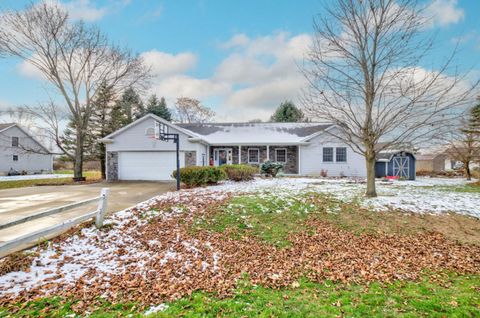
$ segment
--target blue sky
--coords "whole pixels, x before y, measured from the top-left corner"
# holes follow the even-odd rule
[[[95,23],[115,42],[129,47],[143,56],[152,67],[155,77],[150,91],[166,97],[171,107],[176,97],[185,96],[197,98],[217,112],[217,121],[246,120],[256,118],[266,119],[281,101],[287,99],[297,100],[305,83],[298,68],[312,35],[312,19],[314,14],[322,14],[322,0],[303,0],[299,1],[279,0],[173,0],[167,1],[137,0],[60,0],[73,18]],[[434,17],[432,27],[425,31],[426,36],[434,32],[437,37],[437,47],[430,61],[434,63],[450,53],[458,41],[460,49],[457,59],[458,66],[464,70],[473,68],[472,76],[480,76],[480,35],[480,0],[426,0],[425,3],[432,3],[430,11]],[[48,95],[56,95],[54,91],[29,68],[14,59],[1,59],[0,64],[0,107],[37,103],[46,100]],[[29,1],[17,0],[1,0],[0,9],[21,8]],[[432,65],[421,65],[428,68]]]

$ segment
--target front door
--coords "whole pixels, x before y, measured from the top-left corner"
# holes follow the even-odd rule
[[[226,164],[232,164],[232,149],[230,148],[224,148],[220,149],[214,149],[214,158],[215,164],[216,166],[220,166]]]
[[[397,156],[393,158],[393,172],[394,176],[397,176],[401,178],[409,179],[409,164],[410,158],[407,156]]]

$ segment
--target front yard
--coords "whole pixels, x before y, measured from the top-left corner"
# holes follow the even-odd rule
[[[1,180],[2,177],[0,177],[0,190],[5,189],[19,188],[26,187],[37,186],[58,185],[62,185],[79,184],[73,181],[73,170],[62,170],[60,171],[54,171],[55,177],[47,175],[45,177],[41,175],[29,176],[25,176],[7,177],[10,178],[8,181]],[[100,171],[91,170],[93,171],[85,171],[84,174],[87,180],[86,182],[97,182],[101,181],[101,175]]]
[[[73,231],[49,244],[44,244],[26,254],[5,259],[0,265],[0,315],[37,316],[62,316],[88,313],[92,316],[139,316],[148,313],[161,317],[189,316],[276,317],[361,316],[371,317],[422,316],[480,316],[480,195],[459,179],[422,179],[415,182],[400,182],[379,185],[380,198],[365,200],[361,194],[364,185],[351,180],[282,178],[277,179],[260,179],[245,183],[229,183],[205,188],[166,193],[129,210],[118,212],[109,219],[106,227],[98,231],[94,226],[87,226]]]

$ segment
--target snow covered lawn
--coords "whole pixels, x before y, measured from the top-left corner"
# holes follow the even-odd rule
[[[480,217],[480,195],[476,193],[448,192],[444,187],[465,185],[465,181],[458,179],[423,179],[413,182],[378,183],[379,198],[363,199],[365,184],[358,180],[306,178],[279,178],[275,179],[259,179],[243,183],[228,182],[215,186],[165,193],[140,204],[132,209],[121,211],[109,217],[104,228],[97,230],[93,225],[84,227],[67,237],[50,243],[47,248],[33,249],[38,254],[33,257],[31,266],[27,270],[7,273],[0,277],[0,305],[10,301],[23,302],[33,297],[58,296],[82,298],[85,304],[91,304],[98,296],[114,302],[122,294],[121,302],[141,302],[154,310],[165,300],[176,299],[197,290],[214,291],[227,296],[245,271],[254,283],[275,287],[288,286],[308,272],[313,280],[331,279],[345,281],[415,279],[425,270],[455,270],[475,273],[480,271],[480,247],[464,247],[435,234],[422,234],[416,237],[383,235],[379,236],[357,235],[318,220],[313,220],[308,232],[291,233],[292,247],[281,249],[249,236],[235,239],[226,234],[202,230],[191,231],[195,220],[211,217],[212,209],[241,194],[254,195],[260,199],[273,197],[283,199],[286,204],[264,213],[289,213],[289,207],[309,193],[325,193],[347,203],[356,199],[362,206],[380,210],[398,209],[417,213],[440,213],[453,212]],[[315,213],[308,210],[311,204],[306,196],[304,213]]]
[[[466,180],[458,178],[453,179],[443,178],[420,178],[415,181],[399,181],[387,182],[377,181],[377,198],[365,199],[363,195],[366,186],[362,180],[344,179],[300,178],[279,178],[277,179],[258,179],[248,183],[236,184],[232,183],[210,188],[216,190],[239,192],[248,192],[271,191],[278,195],[285,193],[298,193],[308,191],[331,194],[343,201],[347,202],[354,199],[360,200],[362,205],[380,211],[394,209],[417,213],[446,213],[450,212],[473,216],[480,218],[480,192],[476,193],[448,191],[450,187],[461,187],[467,184]]]
[[[0,182],[11,181],[34,180],[45,179],[51,179],[68,178],[74,176],[70,174],[39,174],[37,175],[30,175],[10,176],[0,176]]]

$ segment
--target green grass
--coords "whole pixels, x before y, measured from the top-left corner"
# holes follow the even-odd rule
[[[50,178],[42,179],[26,180],[22,180],[4,181],[0,182],[0,189],[8,189],[15,188],[28,187],[40,185],[55,185],[74,184],[72,179],[73,175],[73,171],[69,170],[62,170],[53,172],[56,174],[72,174],[72,177],[62,178]],[[101,179],[101,175],[99,171],[84,171],[84,175],[87,179],[87,181],[96,180]]]
[[[466,185],[450,186],[435,186],[434,189],[447,192],[452,192],[473,193],[480,193],[480,185],[477,181],[477,183],[467,183]],[[430,188],[432,187],[427,187]]]
[[[388,285],[375,283],[368,286],[337,284],[330,282],[320,284],[302,280],[294,287],[276,290],[252,285],[242,281],[232,297],[219,298],[212,294],[198,292],[190,296],[168,304],[167,310],[148,316],[162,318],[171,317],[343,317],[480,317],[480,276],[461,276],[453,275],[442,275],[439,282],[431,282],[426,279],[418,282],[397,282]],[[64,317],[72,314],[76,301],[63,301],[59,298],[47,298],[24,304],[18,304],[19,311],[10,317]],[[141,310],[133,304],[118,304],[114,305],[101,301],[89,317],[141,317],[145,310]],[[6,317],[9,313],[0,309],[0,317]]]
[[[193,229],[198,230],[200,229],[219,232],[224,232],[228,229],[234,238],[238,238],[245,235],[252,235],[279,247],[284,247],[289,246],[288,235],[293,232],[301,231],[306,229],[303,221],[313,214],[319,213],[318,207],[313,204],[313,198],[318,196],[318,194],[287,195],[276,196],[271,193],[264,193],[259,195],[249,195],[234,197],[225,205],[219,208],[215,207],[218,211],[211,215],[194,220]]]

